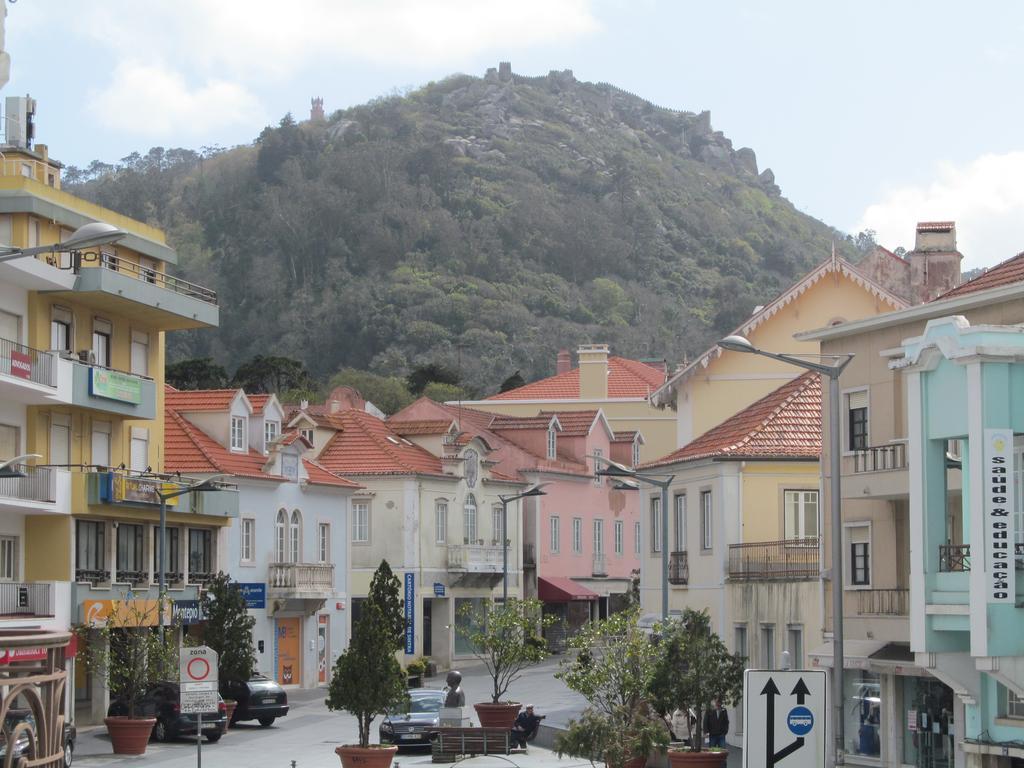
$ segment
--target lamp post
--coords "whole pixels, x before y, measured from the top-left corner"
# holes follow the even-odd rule
[[[0,262],[26,257],[30,257],[46,253],[77,251],[87,248],[116,242],[125,237],[127,233],[109,224],[102,222],[91,222],[76,229],[65,242],[27,248],[22,248],[11,246],[0,246]]]
[[[32,453],[20,455],[4,461],[0,465],[0,478],[23,478],[27,477],[26,473],[22,470],[18,468],[19,464],[28,459],[37,458],[42,458],[41,455]]]
[[[843,706],[844,649],[843,638],[843,563],[841,533],[841,432],[839,376],[852,359],[854,354],[844,354],[825,356],[807,355],[835,362],[829,363],[801,359],[801,356],[770,352],[756,348],[743,336],[733,335],[719,341],[718,346],[731,351],[760,355],[821,374],[829,378],[830,496],[831,543],[832,566],[831,570],[833,626],[833,711],[834,761],[836,765],[842,764],[844,737]]]
[[[662,580],[661,595],[662,619],[667,620],[669,612],[669,562],[668,539],[669,535],[668,512],[668,490],[675,475],[653,474],[640,472],[613,461],[603,456],[593,455],[589,457],[605,464],[605,468],[596,470],[595,475],[615,478],[621,482],[632,480],[638,483],[645,483],[660,489],[661,529]]]
[[[503,572],[503,604],[507,604],[508,592],[508,548],[507,525],[507,507],[510,502],[525,498],[547,495],[543,488],[548,483],[541,483],[533,486],[522,493],[508,496],[498,495],[502,505],[502,524]]]
[[[224,490],[216,483],[227,475],[221,474],[213,476],[194,484],[168,492],[157,489],[156,493],[160,500],[159,531],[159,538],[157,551],[158,565],[158,623],[162,638],[165,624],[163,600],[165,595],[166,563],[165,558],[167,501],[189,494],[199,492],[214,492]]]

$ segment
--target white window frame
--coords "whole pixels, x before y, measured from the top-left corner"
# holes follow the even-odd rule
[[[447,544],[448,507],[448,500],[437,500],[435,503],[435,543],[440,544]]]
[[[131,427],[130,434],[130,446],[129,457],[131,470],[140,472],[145,470],[148,463],[150,433],[148,428],[135,427]],[[141,451],[141,456],[147,457],[144,460],[136,461],[137,451]]]
[[[599,471],[603,462],[604,453],[602,448],[593,448],[594,481],[595,485],[601,485],[604,478],[598,474]]]
[[[651,496],[649,503],[649,513],[651,524],[651,553],[656,554],[661,552],[662,543],[661,541],[662,531],[661,508],[661,500],[660,496]]]
[[[266,449],[280,436],[280,422],[273,420],[264,420],[264,443]]]
[[[74,345],[74,314],[69,308],[58,305],[51,305],[51,336],[50,345],[52,350],[71,352]],[[58,337],[63,336],[63,345]]]
[[[302,516],[301,511],[297,509],[293,509],[289,517],[288,544],[288,550],[289,562],[294,563],[299,563],[303,562],[302,553]]]
[[[560,517],[557,515],[551,515],[549,523],[549,549],[551,554],[558,554],[560,551]]]
[[[634,468],[638,466],[640,462],[640,444],[638,439],[635,439],[632,444],[632,465]]]
[[[8,535],[2,535],[0,538],[0,581],[7,582],[15,582],[20,581],[19,561],[20,555],[20,544],[18,536]]]
[[[820,530],[820,495],[818,489],[798,489],[785,489],[783,493],[784,525],[784,534],[783,538],[788,540],[797,539],[817,538]],[[815,531],[811,534],[806,532],[805,506],[812,495],[815,502]],[[797,508],[796,513],[796,527],[792,528],[790,512],[791,500],[795,500]]]
[[[232,415],[230,418],[230,440],[229,444],[231,452],[241,452],[246,450],[246,421],[245,417]]]
[[[674,551],[679,552],[686,552],[686,515],[687,497],[686,493],[679,493],[674,495],[673,500],[674,544]]]
[[[801,624],[787,624],[786,649],[790,655],[790,660],[791,668],[796,669],[803,669],[804,643],[804,626]],[[794,645],[798,646],[794,649]],[[794,644],[794,637],[796,641]]]
[[[244,565],[252,565],[255,561],[255,528],[256,522],[254,517],[242,517],[240,521],[240,563]]]
[[[761,623],[759,631],[759,655],[762,668],[769,669],[774,669],[777,665],[777,660],[775,659],[776,645],[776,625],[773,623]]]
[[[578,517],[574,517],[572,520],[572,540],[573,554],[581,555],[583,551],[582,534],[582,518]]]
[[[634,555],[640,556],[642,552],[642,545],[641,541],[642,535],[642,529],[641,522],[635,520],[634,525]]]
[[[355,500],[352,504],[353,527],[352,532],[352,544],[366,544],[370,543],[371,528],[370,511],[370,500]]]
[[[92,422],[90,452],[90,461],[95,466],[110,467],[112,458],[111,447],[112,423],[108,421],[94,420]],[[105,442],[105,452],[103,447]]]
[[[547,436],[547,459],[555,459],[557,456],[557,434],[553,425],[548,427]]]
[[[298,431],[300,431],[300,435],[307,440],[310,444],[314,444],[314,436],[315,430],[312,428],[303,428]]]
[[[850,395],[859,395],[863,393],[866,398],[866,423],[865,446],[871,446],[871,404],[870,387],[864,386],[841,390],[842,420],[842,447],[844,456],[850,456],[855,453],[855,449],[851,448],[850,443],[851,438],[850,431]]]
[[[107,368],[112,367],[113,347],[113,326],[112,322],[101,317],[93,317],[92,325],[91,348],[97,365]]]
[[[713,529],[714,511],[713,495],[711,489],[702,489],[700,493],[701,519],[701,549],[705,552],[713,551],[714,541],[714,533]]]
[[[593,553],[595,556],[605,554],[604,547],[604,520],[601,518],[597,518],[593,520]]]
[[[479,531],[478,508],[474,494],[467,494],[463,507],[463,533],[464,543],[470,545],[475,545],[480,540],[478,536]]]
[[[624,523],[621,519],[614,522],[614,551],[617,556],[622,556],[624,553]]]
[[[145,376],[149,376],[149,357],[150,333],[136,330],[132,330],[131,335],[130,362],[130,372],[137,375]]]
[[[873,564],[874,566],[872,527],[871,521],[852,521],[843,523],[844,581],[844,589],[852,591],[871,589],[873,582]],[[867,583],[857,584],[853,583],[854,567],[852,548],[853,543],[866,543],[868,560]],[[854,534],[854,529],[867,532]]]
[[[287,544],[288,512],[282,507],[278,512],[275,519],[275,547],[274,554],[276,563],[285,563],[287,556]]]
[[[331,528],[330,523],[322,521],[318,523],[318,535],[317,546],[318,562],[321,564],[328,564],[332,562],[331,557]]]
[[[494,504],[492,507],[492,534],[493,540],[496,546],[502,546],[505,539],[502,522],[503,508],[501,504]]]

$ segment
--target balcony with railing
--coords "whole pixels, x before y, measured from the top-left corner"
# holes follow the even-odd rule
[[[53,584],[44,582],[30,583],[16,582],[0,582],[0,621],[16,619],[54,617],[54,610]]]
[[[670,553],[668,580],[670,584],[677,585],[687,585],[689,576],[688,555],[687,551],[676,551]]]
[[[842,493],[844,498],[853,499],[873,498],[878,499],[893,499],[906,497],[909,491],[908,462],[907,442],[903,440],[895,440],[888,443],[858,449],[843,460],[843,478]]]
[[[89,351],[83,351],[78,359],[71,359],[72,368],[71,401],[73,405],[101,412],[141,419],[153,419],[156,415],[156,383],[152,378],[145,376],[102,366],[93,362]]]
[[[57,393],[57,370],[53,354],[27,346],[5,338],[0,338],[0,398],[6,401],[30,405],[41,405],[51,403]]]
[[[268,569],[268,590],[271,597],[303,599],[321,599],[332,596],[334,590],[334,564],[313,563],[271,563]]]
[[[819,537],[810,537],[775,541],[734,544],[729,546],[728,576],[733,580],[799,580],[816,579],[819,575]]]
[[[503,550],[501,546],[492,546],[480,544],[448,545],[448,570],[453,572],[476,573],[503,573]]]
[[[872,446],[854,451],[853,456],[853,470],[855,474],[886,471],[902,470],[907,468],[906,442],[893,442],[885,445]]]
[[[593,555],[592,576],[597,577],[606,577],[608,574],[606,556],[604,553],[596,553]]]
[[[903,588],[892,588],[890,589],[872,589],[858,590],[853,592],[856,615],[861,616],[908,616],[909,589]]]

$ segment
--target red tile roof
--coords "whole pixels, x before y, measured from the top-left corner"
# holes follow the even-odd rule
[[[253,413],[262,413],[267,402],[270,399],[271,395],[267,394],[247,394],[247,397],[253,409]]]
[[[237,476],[282,481],[286,478],[262,472],[268,457],[251,450],[245,453],[231,452],[175,411],[171,409],[165,409],[165,469],[169,472],[225,473]]]
[[[804,458],[810,460],[819,459],[822,448],[822,393],[820,375],[809,371],[772,392],[678,450],[643,466],[652,467],[712,457],[729,458]]]
[[[620,430],[615,432],[612,442],[621,443],[631,443],[635,441],[637,436],[640,433],[636,430]]]
[[[598,411],[594,409],[579,411],[541,411],[541,415],[549,418],[553,416],[557,417],[562,429],[560,434],[564,436],[586,436],[590,431],[597,417]]]
[[[309,483],[317,485],[324,485],[357,489],[366,487],[360,484],[342,477],[329,471],[318,463],[308,459],[303,459],[303,464],[306,470]]]
[[[363,411],[349,409],[334,415],[343,428],[331,438],[318,457],[319,463],[327,469],[342,475],[392,475],[417,474],[444,475],[440,458],[404,439],[390,428],[387,423],[376,417]]]
[[[169,390],[165,388],[165,406],[178,411],[194,412],[199,411],[227,411],[240,389],[188,390]]]
[[[955,221],[934,221],[932,222],[919,222],[916,227],[916,231],[921,232],[947,232],[953,229],[955,225]]]
[[[665,377],[663,372],[644,363],[611,355],[608,359],[608,398],[644,398],[664,383]],[[492,396],[487,400],[575,400],[580,398],[579,371],[578,367],[567,372],[536,381],[515,389]]]
[[[1024,281],[1024,252],[1015,256],[989,269],[985,272],[971,280],[956,287],[938,297],[935,301],[968,294],[988,289],[1012,284]]]
[[[512,416],[511,415],[491,415],[491,419],[487,428],[493,431],[522,430],[528,430],[535,429],[546,430],[555,418],[551,415],[541,416]]]
[[[390,428],[399,435],[407,436],[430,435],[443,435],[451,429],[454,420],[395,420],[389,419],[387,423]]]

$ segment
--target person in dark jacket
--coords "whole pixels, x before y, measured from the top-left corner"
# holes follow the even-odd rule
[[[539,716],[534,713],[534,708],[531,703],[517,717],[511,731],[512,744],[521,748],[526,748],[527,741],[532,739],[536,733],[543,716]]]
[[[709,747],[726,747],[725,739],[729,728],[729,721],[727,712],[722,706],[720,698],[714,698],[713,707],[705,712],[703,723],[703,731],[709,736]]]

